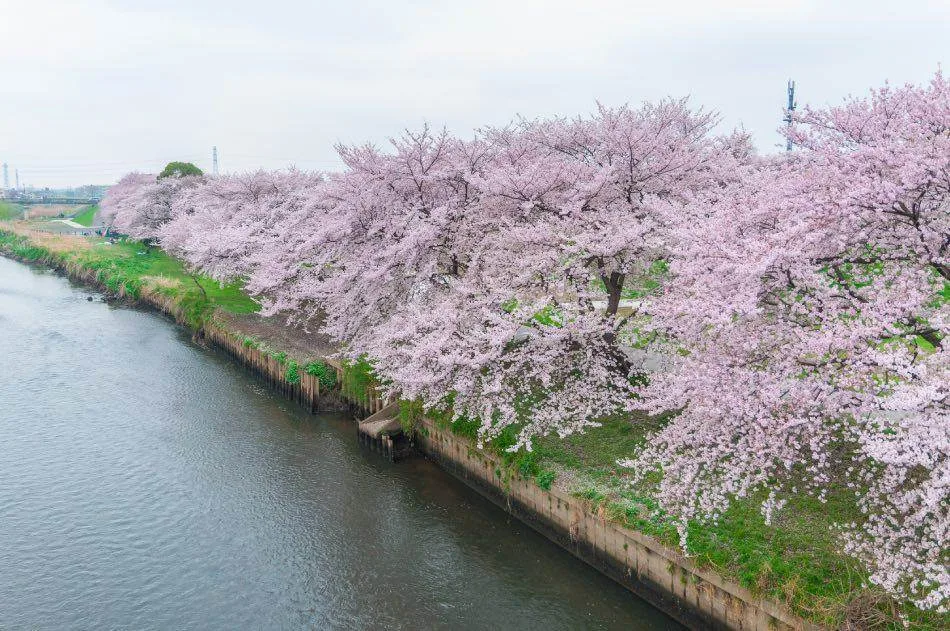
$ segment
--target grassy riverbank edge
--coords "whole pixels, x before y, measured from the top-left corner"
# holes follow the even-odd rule
[[[852,559],[841,555],[829,522],[844,517],[852,510],[845,493],[823,504],[807,496],[792,502],[776,525],[766,526],[754,498],[738,503],[716,524],[696,524],[690,529],[691,560],[697,567],[709,569],[763,598],[776,602],[815,624],[835,628],[850,624],[852,628],[901,628],[900,616],[916,629],[945,629],[950,618],[925,612],[890,601],[878,591],[867,587],[866,572]],[[108,243],[101,239],[45,235],[10,223],[0,225],[0,250],[21,260],[59,268],[79,281],[91,283],[120,298],[153,304],[196,332],[214,321],[216,313],[251,313],[257,305],[235,285],[223,287],[210,279],[189,274],[179,262],[157,249],[134,242]],[[632,424],[629,419],[606,419],[602,427],[568,439],[547,436],[536,441],[534,451],[512,454],[505,451],[513,436],[503,436],[485,448],[499,461],[495,473],[502,485],[527,480],[546,490],[553,486],[585,503],[587,510],[603,519],[645,535],[676,551],[678,538],[670,520],[659,511],[647,492],[631,488],[616,462],[645,441],[650,419],[645,417]],[[246,345],[267,354],[282,366],[284,380],[293,385],[302,372],[319,378],[324,387],[336,387],[324,362],[293,358],[262,340],[232,330],[228,332]],[[377,398],[370,366],[362,362],[343,366],[342,395],[365,405]],[[420,409],[410,402],[401,402],[401,417],[408,428],[423,414],[442,428],[473,442],[477,424]]]

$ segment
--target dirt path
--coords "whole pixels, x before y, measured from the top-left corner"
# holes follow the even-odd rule
[[[327,335],[320,331],[321,318],[313,320],[307,325],[307,329],[286,325],[285,318],[280,315],[264,318],[256,314],[237,315],[219,312],[216,318],[230,329],[263,342],[270,347],[284,351],[297,361],[306,362],[329,356],[337,352],[338,348]]]

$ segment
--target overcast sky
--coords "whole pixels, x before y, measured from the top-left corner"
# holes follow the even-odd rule
[[[925,82],[950,52],[950,1],[812,1],[730,0],[522,1],[518,0],[334,2],[274,0],[157,0],[97,1],[0,0],[0,159],[19,169],[22,181],[39,187],[111,182],[130,170],[155,171],[172,158],[192,161],[210,170],[212,145],[218,145],[222,172],[293,166],[306,169],[339,169],[334,143],[384,142],[405,128],[430,123],[463,135],[484,124],[502,124],[519,114],[528,117],[587,114],[598,100],[610,106],[688,94],[695,102],[722,112],[724,129],[744,125],[762,151],[775,151],[788,77],[797,80],[799,103],[830,104],[883,83]]]

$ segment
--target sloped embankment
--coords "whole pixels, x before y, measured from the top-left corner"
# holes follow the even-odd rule
[[[694,558],[684,558],[647,496],[630,495],[615,464],[617,456],[643,439],[627,421],[613,419],[582,437],[539,439],[532,454],[506,454],[503,440],[481,451],[474,446],[472,425],[424,412],[402,401],[400,417],[415,433],[417,446],[431,458],[571,552],[695,628],[798,629],[848,625],[847,603],[862,597],[862,574],[852,563],[835,554],[822,507],[805,508],[791,525],[765,528],[757,511],[740,508],[720,525],[697,533],[703,551]],[[383,408],[386,403],[376,390],[368,364],[346,365],[326,357],[336,349],[313,322],[306,333],[286,327],[279,318],[263,318],[256,314],[257,305],[236,286],[222,286],[207,278],[189,274],[178,261],[156,249],[133,242],[116,242],[31,232],[19,225],[0,226],[0,252],[18,259],[59,269],[75,280],[97,287],[115,297],[159,309],[262,376],[275,389],[313,410],[346,405],[362,418]],[[927,620],[919,628],[931,627]]]

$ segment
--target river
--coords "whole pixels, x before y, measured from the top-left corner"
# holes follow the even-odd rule
[[[157,313],[106,304],[96,292],[74,286],[61,276],[0,258],[0,629],[375,629],[677,629],[672,620],[517,521],[427,461],[418,459],[392,464],[359,447],[353,422],[339,415],[310,415],[270,392],[254,376],[218,352],[191,343],[190,335]]]

